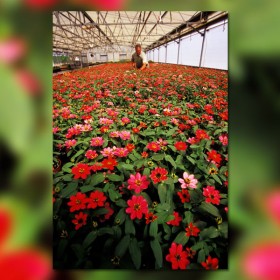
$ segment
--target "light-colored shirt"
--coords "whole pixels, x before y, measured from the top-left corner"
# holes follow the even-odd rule
[[[136,63],[136,67],[139,68],[141,68],[144,63],[148,63],[146,55],[142,50],[140,54],[141,55],[137,55],[136,51],[135,53],[133,53],[131,61]]]

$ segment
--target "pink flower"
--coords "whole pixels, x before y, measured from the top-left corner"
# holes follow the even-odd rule
[[[180,178],[178,180],[181,184],[181,188],[183,189],[189,187],[189,188],[193,188],[193,189],[197,188],[197,181],[198,183],[197,179],[194,178],[194,175],[190,174],[190,175],[186,172],[184,172],[183,174],[183,178],[184,179]]]
[[[129,152],[128,149],[124,148],[116,148],[113,154],[118,157],[125,157],[127,156]]]
[[[219,136],[219,139],[223,146],[229,145],[228,144],[228,139],[227,135],[223,135]]]
[[[123,140],[129,140],[130,138],[130,132],[128,131],[123,131],[119,132],[119,137]]]
[[[114,132],[110,132],[109,136],[112,138],[116,138],[119,137],[119,132],[117,131],[112,131]]]
[[[220,194],[218,190],[215,190],[215,187],[211,186],[207,186],[206,188],[203,188],[203,195],[207,198],[204,200],[208,203],[210,203],[218,205],[220,204]]]
[[[128,200],[127,203],[129,207],[127,208],[126,209],[126,213],[129,214],[130,214],[130,219],[134,220],[136,218],[141,219],[143,215],[144,213],[144,215],[148,213],[148,204],[144,197],[142,196],[137,196],[133,195],[132,198],[133,199]]]
[[[122,123],[125,124],[126,124],[130,123],[130,119],[126,117],[123,117],[121,120]]]
[[[58,132],[59,130],[60,132],[60,128],[59,127],[55,127],[54,126],[53,131],[54,134]]]
[[[105,148],[101,151],[101,154],[105,157],[113,157],[114,153],[114,149],[109,147]]]
[[[6,63],[12,63],[16,61],[22,57],[25,53],[26,51],[26,47],[25,42],[18,38],[11,38],[7,40],[0,42],[0,61],[4,61]]]
[[[278,190],[270,193],[265,199],[265,204],[266,210],[270,216],[271,217],[280,225],[280,191]]]
[[[105,125],[111,125],[113,122],[113,120],[106,118],[100,118],[99,121],[100,124]]]
[[[270,242],[266,244],[254,245],[251,249],[247,250],[245,255],[241,263],[246,276],[253,279],[264,280],[280,280],[280,267],[279,263],[280,257],[280,245],[279,241],[277,242]]]
[[[128,182],[128,188],[129,190],[133,190],[136,192],[134,193],[139,193],[143,190],[148,188],[149,182],[147,179],[147,178],[144,174],[142,177],[140,173],[137,173],[134,175],[131,174],[129,179]]]
[[[103,138],[101,137],[94,137],[96,138],[92,138],[91,141],[91,146],[102,146],[104,142]]]
[[[198,139],[194,137],[191,137],[187,139],[187,142],[190,144],[195,144],[199,142],[199,139]]]
[[[65,142],[65,146],[69,149],[74,146],[75,146],[77,141],[74,139],[72,140],[66,140]]]
[[[86,124],[82,127],[81,131],[85,132],[92,131],[92,126],[90,124]]]

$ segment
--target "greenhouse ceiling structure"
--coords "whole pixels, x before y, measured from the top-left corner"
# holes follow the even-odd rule
[[[135,44],[140,43],[143,50],[147,53],[148,59],[155,62],[170,63],[216,68],[227,69],[227,35],[228,13],[224,11],[106,11],[53,11],[53,53],[57,55],[63,53],[76,56],[85,57],[84,62],[101,62],[118,61],[122,59],[130,59],[132,53],[134,49]],[[221,61],[220,65],[211,65],[209,62],[214,55]],[[221,34],[216,34],[210,30],[216,28],[220,28]],[[190,54],[188,60],[186,53]],[[204,61],[208,61],[208,65]]]

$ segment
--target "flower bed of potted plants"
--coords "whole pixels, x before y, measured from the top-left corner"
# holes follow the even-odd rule
[[[54,247],[54,268],[95,268],[106,269],[110,268],[131,269],[208,269],[227,268],[228,236],[227,202],[228,184],[228,130],[227,71],[174,65],[154,64],[144,71],[131,70],[130,63],[110,63],[57,75],[53,79],[53,139],[54,173],[53,177]]]

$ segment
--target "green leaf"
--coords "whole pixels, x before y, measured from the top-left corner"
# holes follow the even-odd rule
[[[169,162],[174,168],[176,168],[176,164],[172,157],[169,155],[165,155],[165,160]]]
[[[166,212],[170,210],[170,205],[166,203],[162,203],[164,204],[158,204],[156,208],[157,213],[158,212],[161,212],[166,211]]]
[[[81,260],[83,258],[84,254],[84,249],[81,244],[73,244],[72,243],[71,248],[74,252],[78,260]]]
[[[161,203],[165,203],[166,201],[167,189],[166,185],[162,184],[159,184],[158,187],[158,193],[160,200]]]
[[[190,248],[193,249],[191,250],[197,251],[201,249],[205,246],[205,242],[203,241],[199,241],[201,242],[198,242]]]
[[[126,201],[122,199],[119,199],[114,203],[118,206],[123,207],[127,207],[127,202]]]
[[[203,202],[202,202],[200,206],[199,205],[198,210],[202,210],[200,211],[208,213],[216,217],[220,217],[220,214],[218,208],[217,208],[213,205],[209,203]]]
[[[200,237],[200,239],[215,238],[219,236],[219,232],[218,229],[213,226],[208,227],[210,228],[206,228],[201,231],[199,235]]]
[[[85,150],[80,150],[70,159],[73,160],[77,157],[85,152]]]
[[[228,223],[225,222],[223,223],[222,224],[218,226],[218,229],[222,237],[227,238],[228,238]]]
[[[175,162],[176,162],[177,165],[182,165],[183,163],[183,156],[182,155],[178,155]]]
[[[98,173],[93,175],[92,174],[90,184],[93,186],[99,185],[98,184],[103,182],[105,178],[103,174],[104,173]]]
[[[68,239],[61,239],[59,242],[57,249],[57,253],[56,257],[60,259],[64,256],[65,251],[68,244]]]
[[[119,182],[117,181],[122,181],[122,180],[121,176],[114,174],[111,174],[107,175],[108,179],[112,181]]]
[[[185,223],[190,224],[188,223],[193,222],[193,213],[192,215],[191,211],[185,211],[185,217],[183,221]]]
[[[195,160],[189,156],[187,156],[187,158],[194,166],[195,164]]]
[[[113,229],[108,227],[103,227],[105,228],[100,228],[98,231],[98,236],[103,236],[101,235],[108,234],[112,235],[114,234],[114,230]]]
[[[212,176],[216,182],[218,182],[221,186],[222,184],[222,183],[220,179],[217,175],[213,174]]]
[[[115,256],[117,256],[121,258],[123,257],[127,250],[130,242],[130,237],[129,235],[125,235],[118,244],[115,249]]]
[[[84,193],[94,190],[94,186],[88,185],[80,187],[81,192]]]
[[[129,252],[132,260],[136,269],[139,269],[141,265],[141,251],[138,244],[136,237],[132,238],[129,244]]]
[[[127,216],[125,223],[125,234],[130,234],[135,235],[135,229],[133,221]]]
[[[68,198],[72,195],[76,193],[77,191],[78,182],[77,181],[75,182],[70,183],[63,189],[62,189],[61,193],[61,197],[64,198]]]
[[[145,161],[145,159],[140,159],[136,161],[135,160],[134,164],[136,167],[138,169],[142,167]]]
[[[69,181],[67,182],[73,181],[73,174],[67,174],[59,178],[62,178],[64,182],[65,181]]]
[[[155,221],[151,222],[150,225],[149,231],[149,235],[156,238],[158,234],[158,223],[156,219]]]
[[[168,178],[165,182],[165,183],[170,185],[174,184],[174,180],[172,178]]]
[[[160,161],[164,159],[164,154],[156,154],[152,156],[152,159],[156,161]]]
[[[149,168],[145,168],[143,172],[143,176],[144,175],[147,177],[149,177],[150,173],[151,172]]]
[[[125,221],[127,214],[126,216],[125,210],[123,207],[122,210],[121,208],[115,218],[115,223],[116,223],[120,225]]]
[[[160,267],[161,269],[162,265],[163,258],[162,255],[162,249],[158,240],[159,239],[155,239],[150,241],[150,245],[152,249],[156,262],[159,268]]]
[[[103,215],[107,214],[109,210],[106,208],[98,208],[100,209],[95,209],[93,212],[94,215]]]
[[[181,231],[181,233],[180,231],[176,237],[173,242],[177,243],[178,244],[182,244],[183,246],[188,242],[189,238],[190,237],[186,236],[186,231]]]
[[[198,253],[197,262],[200,263],[205,261],[205,253],[203,249],[201,249]]]
[[[97,231],[91,231],[86,237],[83,242],[83,247],[86,248],[92,244],[95,240],[97,237]]]
[[[121,166],[123,169],[131,171],[134,171],[134,165],[123,163],[122,162]],[[135,161],[136,160],[136,156],[135,158],[134,156],[135,160],[132,161]],[[133,156],[132,154],[131,156]]]
[[[66,164],[62,167],[62,171],[63,171],[67,173],[71,173],[72,175],[72,169],[68,167],[71,166],[70,164],[74,165],[72,163],[68,163]]]
[[[110,200],[113,202],[114,202],[119,198],[122,196],[117,191],[113,189],[109,189],[108,191]]]

